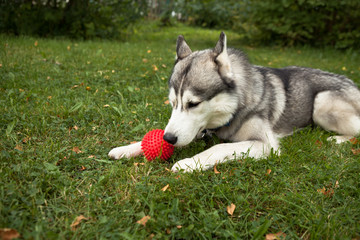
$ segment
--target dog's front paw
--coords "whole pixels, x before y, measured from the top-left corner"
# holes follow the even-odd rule
[[[127,149],[127,146],[125,146],[121,147],[113,148],[108,154],[109,157],[115,159],[128,158],[130,154]]]
[[[174,172],[178,172],[182,170],[185,172],[192,172],[195,170],[196,170],[200,171],[209,169],[211,166],[205,164],[200,161],[199,159],[197,160],[193,158],[186,158],[175,163],[172,168],[171,170]]]
[[[143,153],[141,149],[141,142],[137,143],[125,146],[114,148],[108,153],[108,156],[111,158],[115,159],[128,158],[135,157],[142,154]]]

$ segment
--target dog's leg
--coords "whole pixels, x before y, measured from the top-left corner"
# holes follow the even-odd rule
[[[249,157],[259,158],[265,156],[269,154],[271,150],[271,146],[260,141],[245,141],[241,142],[220,144],[216,145],[205,151],[198,154],[193,157],[178,161],[172,168],[172,171],[177,172],[180,170],[184,170],[186,172],[190,172],[194,170],[206,170],[212,168],[214,165],[228,161],[234,160],[238,156],[242,154],[248,154]],[[275,151],[278,149],[274,149]]]
[[[340,136],[334,136],[329,138],[328,140],[334,140],[338,143],[345,142],[349,140],[353,137],[360,134],[360,118],[359,111],[356,107],[358,103],[352,101],[350,96],[343,95],[337,92],[329,92],[331,91],[318,94],[315,99],[314,106],[314,111],[313,116],[314,122],[322,127],[327,130],[336,132],[342,135]]]
[[[127,158],[135,157],[140,155],[144,153],[143,152],[141,148],[141,142],[139,142],[125,146],[115,148],[111,150],[108,154],[108,156],[114,159]]]

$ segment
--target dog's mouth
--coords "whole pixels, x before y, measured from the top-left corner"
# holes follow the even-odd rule
[[[196,135],[196,138],[199,139],[203,138],[205,136],[206,132],[205,127],[201,127]]]

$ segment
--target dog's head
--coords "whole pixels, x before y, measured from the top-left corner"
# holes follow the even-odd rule
[[[238,106],[238,99],[236,93],[234,93],[237,84],[232,69],[231,56],[229,57],[227,49],[226,35],[221,33],[220,38],[214,49],[210,49],[192,52],[192,51],[185,41],[183,36],[178,36],[176,51],[177,55],[175,65],[171,76],[169,80],[169,100],[173,109],[171,117],[168,124],[165,129],[164,139],[175,146],[184,146],[188,144],[206,129],[213,129],[221,127],[228,123],[233,116]]]

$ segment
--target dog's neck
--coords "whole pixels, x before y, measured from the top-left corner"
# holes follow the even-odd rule
[[[232,123],[235,117],[236,116],[232,115],[229,121],[225,124],[221,126],[214,128],[212,128],[204,129],[203,132],[204,135],[203,136],[208,133],[210,134],[216,132],[222,128],[225,127],[229,127]]]

